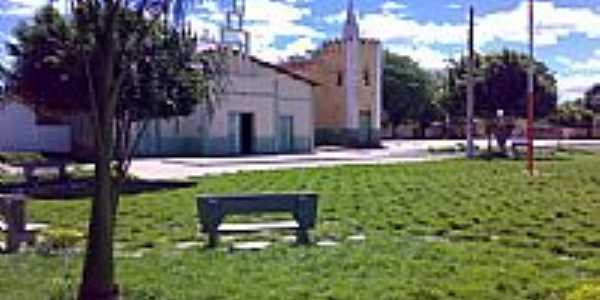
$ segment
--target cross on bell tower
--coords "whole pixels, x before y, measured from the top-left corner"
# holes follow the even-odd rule
[[[346,19],[343,31],[343,40],[358,40],[359,36],[359,27],[356,16],[354,10],[354,0],[349,0],[348,2],[346,15]]]

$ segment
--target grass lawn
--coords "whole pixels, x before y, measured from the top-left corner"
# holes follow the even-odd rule
[[[577,287],[600,281],[600,156],[580,155],[569,159],[539,162],[540,175],[530,180],[523,171],[524,162],[506,161],[451,161],[405,165],[354,167],[267,172],[253,172],[199,179],[197,187],[128,196],[122,201],[116,238],[120,254],[144,250],[142,258],[119,258],[117,262],[118,278],[127,299],[435,299],[563,299]],[[198,249],[175,250],[177,241],[197,240],[195,195],[199,193],[224,193],[311,190],[320,193],[318,224],[312,236],[318,240],[333,239],[341,243],[335,247],[297,247],[281,242],[263,252],[230,253],[223,248],[215,250]],[[82,259],[77,255],[66,264],[63,258],[30,253],[0,256],[0,299],[49,299],[47,294],[58,286],[57,281],[67,273],[77,281]],[[32,221],[49,223],[53,226],[85,230],[89,204],[86,200],[76,201],[40,201],[29,206]],[[347,237],[356,233],[366,234],[366,241],[361,243],[346,241]],[[279,235],[266,235],[261,238],[280,239]],[[281,218],[277,215],[262,218]]]

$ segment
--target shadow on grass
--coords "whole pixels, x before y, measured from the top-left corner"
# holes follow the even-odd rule
[[[41,182],[34,186],[20,182],[0,184],[0,193],[23,193],[31,197],[44,200],[68,199],[78,199],[92,197],[94,191],[95,183],[93,178],[80,178],[67,181],[50,180]],[[152,180],[130,179],[123,183],[122,190],[122,194],[137,194],[169,190],[189,188],[197,183],[190,181],[178,181]]]
[[[488,161],[526,161],[527,159],[526,155],[517,155],[519,156],[510,155],[500,152],[484,152],[477,155],[477,159]],[[571,161],[574,159],[573,154],[564,152],[557,151],[557,152],[550,154],[540,154],[538,153],[534,154],[534,160],[540,162],[550,162]]]

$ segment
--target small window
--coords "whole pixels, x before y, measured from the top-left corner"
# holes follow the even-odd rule
[[[367,70],[366,69],[363,73],[363,82],[365,86],[369,86],[370,84],[370,80],[369,71]]]
[[[338,72],[337,75],[337,84],[338,86],[342,86],[343,84],[343,76],[342,72]]]

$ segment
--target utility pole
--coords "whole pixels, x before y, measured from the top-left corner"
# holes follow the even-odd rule
[[[534,146],[534,130],[533,126],[534,118],[534,97],[535,93],[534,88],[534,25],[534,0],[529,0],[529,49],[530,63],[528,72],[527,101],[527,169],[531,177],[534,175],[534,152],[533,154]]]
[[[472,5],[469,10],[469,18],[468,45],[469,51],[467,83],[467,103],[466,107],[467,113],[466,131],[467,143],[467,157],[472,159],[475,155],[474,142],[474,111],[475,91],[474,91],[476,83],[475,72],[475,64],[474,41],[474,9]]]
[[[226,21],[225,25],[221,27],[221,41],[222,45],[227,46],[234,50],[238,51],[242,54],[247,55],[250,53],[250,33],[246,30],[244,25],[245,21],[246,4],[246,0],[233,0],[226,9]]]

